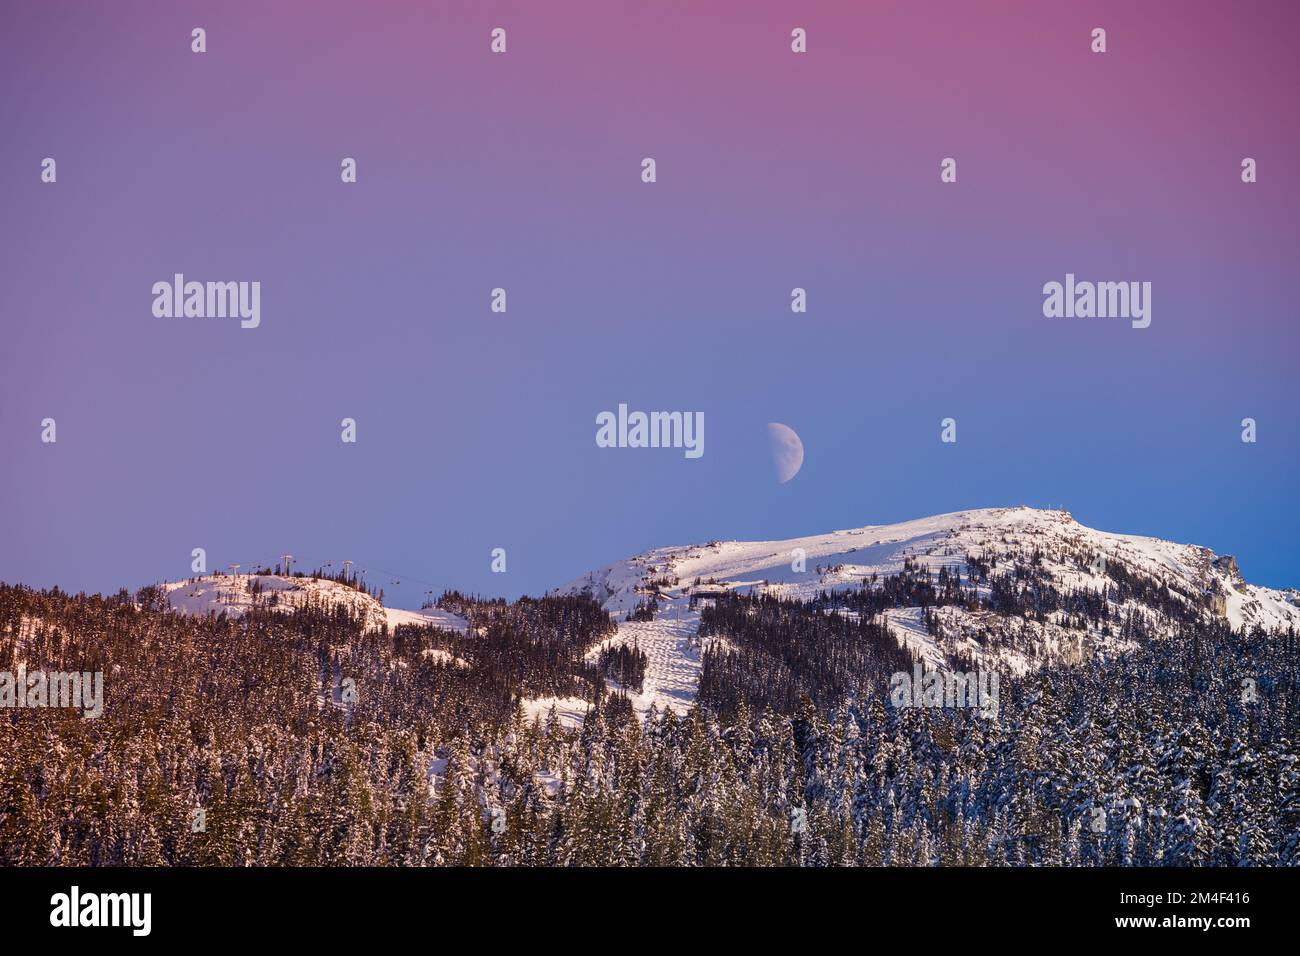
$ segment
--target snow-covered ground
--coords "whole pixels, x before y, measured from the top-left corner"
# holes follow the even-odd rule
[[[579,697],[551,697],[527,699],[522,704],[526,720],[532,721],[536,720],[544,725],[548,720],[553,707],[560,726],[571,728],[581,726],[588,711],[592,706],[591,702]]]
[[[616,634],[594,646],[585,656],[588,661],[596,661],[603,649],[621,644],[638,647],[649,658],[641,693],[628,692],[635,712],[643,718],[654,706],[660,713],[669,708],[682,715],[694,705],[702,664],[702,647],[698,640],[699,613],[688,608],[688,598],[679,596],[662,606],[655,620],[646,622],[619,620]],[[557,716],[564,726],[573,727],[581,724],[590,703],[580,698],[563,698],[547,697],[524,701],[525,713],[530,720],[536,717],[544,723],[553,704],[556,708]],[[627,690],[613,681],[606,681],[611,690]]]
[[[653,621],[619,621],[617,633],[594,648],[586,655],[588,660],[595,661],[603,648],[620,644],[634,645],[647,655],[648,660],[641,693],[630,695],[635,711],[643,717],[653,705],[661,712],[668,708],[683,714],[693,706],[702,666],[702,648],[697,637],[700,613],[689,608],[689,598],[679,593],[661,600],[661,606]],[[609,682],[611,687],[618,687],[614,682]]]

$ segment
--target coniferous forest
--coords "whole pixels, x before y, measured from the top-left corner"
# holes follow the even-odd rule
[[[104,672],[104,712],[96,720],[62,709],[0,709],[0,863],[8,865],[672,865],[942,866],[1295,865],[1300,861],[1300,645],[1295,634],[1239,633],[1168,603],[1170,636],[1158,637],[1123,619],[1106,623],[1134,638],[1136,650],[1004,676],[996,720],[962,708],[896,708],[889,699],[889,674],[915,665],[878,613],[927,587],[926,609],[979,600],[963,583],[912,570],[807,603],[733,595],[702,611],[701,636],[725,639],[707,645],[696,708],[636,717],[622,687],[635,693],[646,659],[633,644],[611,645],[593,661],[586,653],[613,635],[616,623],[586,596],[487,601],[449,593],[440,603],[469,619],[466,633],[412,625],[368,629],[342,606],[258,607],[241,617],[184,615],[168,610],[157,587],[105,597],[0,585],[0,666]],[[1107,610],[1087,593],[1049,593],[1028,574],[997,575],[984,601],[1011,626],[1053,608],[1095,623]],[[581,727],[565,727],[554,713],[528,720],[521,701],[543,695],[583,697],[591,706]],[[1140,582],[1116,579],[1108,588],[1139,588]]]

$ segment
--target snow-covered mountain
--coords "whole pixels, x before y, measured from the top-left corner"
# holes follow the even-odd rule
[[[648,658],[642,692],[632,696],[634,708],[643,715],[652,707],[685,711],[694,705],[703,660],[698,598],[709,591],[731,590],[809,600],[824,592],[862,587],[864,579],[883,579],[911,567],[958,572],[970,588],[972,559],[1003,573],[1021,564],[1062,592],[1113,586],[1116,567],[1138,579],[1168,586],[1170,598],[1208,619],[1223,618],[1234,628],[1274,630],[1300,626],[1300,591],[1270,589],[1245,582],[1234,559],[1203,547],[1086,528],[1066,512],[1017,507],[963,511],[894,524],[863,527],[779,541],[731,541],[658,548],[600,568],[551,593],[593,596],[618,622],[617,633],[587,652],[592,661],[609,645],[635,644]],[[890,607],[884,615],[897,637],[937,667],[951,663],[955,656],[1019,674],[1053,660],[1078,661],[1092,654],[1123,651],[1132,647],[1114,628],[1081,627],[1059,615],[1033,621],[1001,616],[988,609],[947,606],[932,610],[942,633],[938,638],[919,607]],[[369,625],[430,624],[463,632],[469,626],[464,618],[440,609],[407,610],[384,607],[375,597],[333,580],[267,575],[233,577],[219,574],[163,585],[172,607],[185,613],[241,615],[256,603],[290,611],[308,602],[344,604]],[[529,713],[546,714],[553,706],[565,723],[578,723],[591,704],[581,698],[543,698],[524,702]],[[1167,617],[1148,604],[1132,600],[1110,607],[1116,618],[1137,613],[1157,632],[1172,627]],[[630,611],[652,605],[652,613],[627,621]],[[1004,635],[1013,630],[1012,640],[987,641],[990,631]],[[981,582],[977,591],[986,597],[990,585]]]
[[[1234,559],[1201,547],[1152,538],[1099,531],[1082,526],[1066,512],[1017,507],[963,511],[889,525],[870,526],[786,540],[751,542],[730,541],[660,548],[605,566],[562,587],[558,593],[589,594],[620,619],[651,598],[658,604],[652,621],[622,621],[617,635],[605,644],[635,641],[650,659],[643,693],[633,700],[637,709],[690,706],[701,667],[701,649],[695,637],[699,610],[690,608],[690,593],[721,588],[810,600],[823,591],[859,587],[865,578],[898,574],[908,565],[970,573],[966,556],[997,562],[1000,570],[1033,561],[1058,590],[1100,589],[1108,582],[1107,563],[1170,588],[1174,599],[1244,629],[1300,627],[1300,593],[1250,585],[1243,579]],[[923,623],[921,608],[892,608],[885,614],[900,639],[937,665],[957,654],[1020,672],[1051,659],[1076,659],[1089,653],[1125,650],[1123,639],[1091,630],[1084,635],[1056,621],[1035,622],[1028,637],[1030,647],[986,649],[976,638],[982,627],[1007,627],[989,611],[947,607],[938,610],[947,638],[941,646]],[[1158,629],[1160,616],[1141,605],[1115,607],[1116,612],[1147,614]]]

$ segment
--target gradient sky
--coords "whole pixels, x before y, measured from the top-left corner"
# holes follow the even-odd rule
[[[577,2],[159,3],[9,2],[0,7],[0,257],[5,297],[0,365],[0,580],[99,591],[188,576],[191,548],[206,547],[211,567],[296,553],[307,565],[352,557],[397,605],[415,606],[426,588],[534,594],[648,547],[719,538],[785,537],[987,505],[1064,505],[1091,527],[1193,541],[1236,556],[1250,581],[1299,586],[1297,312],[1300,5],[1289,3],[639,3]],[[1153,324],[1044,318],[1041,287],[1069,271],[1083,279],[1152,281]],[[595,414],[623,402],[635,409],[704,411],[706,454],[596,448]],[[178,272],[197,280],[261,281],[262,325],[153,317],[151,285]],[[765,422],[790,424],[806,445],[804,470],[786,486],[771,477]],[[790,313],[791,287],[808,288],[809,313]],[[488,52],[493,26],[508,29],[508,54]],[[809,53],[789,52],[792,27],[808,28]],[[341,157],[358,159],[359,183],[340,183]],[[958,444],[940,444],[939,421],[957,418]],[[939,183],[942,157],[958,159],[959,182]],[[488,312],[494,286],[508,289],[508,314]],[[1259,183],[1239,181],[1243,156],[1259,160]],[[490,573],[491,548],[507,548],[508,574]],[[1092,27],[1108,29],[1108,53],[1089,52]],[[358,444],[339,441],[342,417],[358,420]],[[643,156],[656,157],[659,182],[639,182]],[[1239,441],[1244,416],[1258,419],[1258,444]],[[208,53],[190,53],[192,27],[207,29]],[[39,442],[44,417],[58,420],[58,444]],[[58,184],[39,182],[45,156],[58,160]]]

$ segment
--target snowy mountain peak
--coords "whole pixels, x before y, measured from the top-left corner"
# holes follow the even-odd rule
[[[892,524],[873,525],[784,540],[747,542],[731,541],[658,548],[606,566],[561,588],[562,593],[589,593],[615,614],[627,613],[650,594],[683,591],[694,583],[712,581],[746,591],[759,587],[772,594],[807,599],[826,589],[857,586],[866,578],[896,574],[909,564],[930,568],[969,569],[966,558],[1031,558],[1037,552],[1063,586],[1104,584],[1106,563],[1113,562],[1189,593],[1223,592],[1224,614],[1235,627],[1300,625],[1300,616],[1288,593],[1246,584],[1233,557],[1216,555],[1211,549],[1147,537],[1099,531],[1082,526],[1068,511],[1012,507],[961,511]]]

